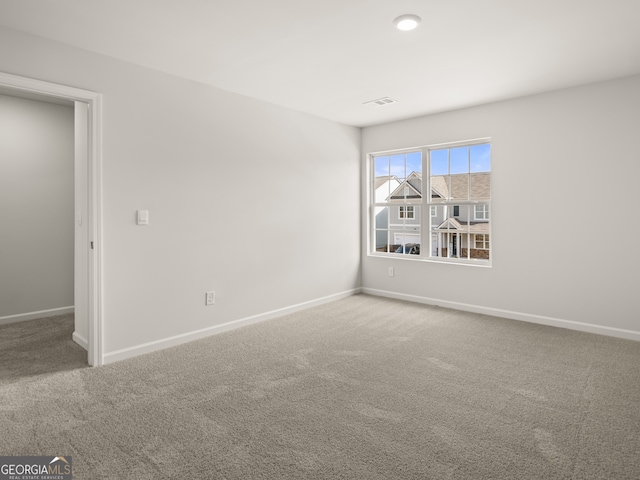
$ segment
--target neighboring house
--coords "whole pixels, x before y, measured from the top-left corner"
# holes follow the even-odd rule
[[[395,246],[410,244],[421,244],[421,238],[420,228],[421,220],[422,182],[421,172],[412,172],[407,179],[398,185],[385,200],[389,199],[393,202],[404,203],[396,207],[390,208],[390,220],[389,225],[390,237],[390,241]],[[414,202],[414,205],[404,204],[406,202]]]
[[[456,257],[482,259],[489,259],[489,227],[490,173],[473,173],[431,176],[430,237],[431,256],[440,257]],[[421,244],[422,173],[412,172],[386,199],[391,203],[396,203],[400,205],[389,207],[389,220],[388,224],[390,252],[397,246],[411,243]],[[384,251],[383,238],[377,243]],[[459,205],[451,204],[451,200],[461,201]],[[441,205],[437,204],[445,201],[449,203]]]
[[[389,197],[391,193],[396,190],[401,183],[395,175],[390,176],[381,176],[375,178],[374,190],[374,200],[376,203],[386,201]],[[385,207],[375,207],[374,218],[376,228],[387,229],[389,225],[389,209]],[[387,243],[386,232],[378,231],[376,233],[376,245],[386,245]]]

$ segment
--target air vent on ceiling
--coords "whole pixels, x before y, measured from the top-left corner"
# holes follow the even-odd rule
[[[384,97],[382,98],[381,98],[369,101],[363,103],[363,105],[374,107],[378,107],[387,105],[395,103],[398,101],[388,97]]]

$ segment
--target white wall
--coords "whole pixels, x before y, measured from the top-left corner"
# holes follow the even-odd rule
[[[628,78],[363,129],[363,153],[483,137],[492,137],[492,268],[488,268],[370,257],[363,251],[363,286],[366,290],[440,304],[534,321],[640,339],[640,309],[637,302],[639,259],[637,248],[640,232],[637,210],[640,205],[640,150],[638,146],[640,118],[640,76]],[[387,277],[388,266],[395,266],[395,277]],[[363,228],[363,245],[366,245],[366,228]]]
[[[121,350],[135,347],[352,290],[360,286],[360,130],[60,44],[7,29],[0,29],[0,71],[78,87],[103,93],[104,311],[105,352],[115,358]],[[135,210],[150,210],[150,226],[135,226]],[[204,307],[204,291],[216,290],[216,305]],[[248,193],[238,196],[238,184]]]
[[[0,95],[0,316],[7,320],[38,316],[37,312],[72,307],[74,303],[73,292],[73,255],[74,115],[72,107]]]

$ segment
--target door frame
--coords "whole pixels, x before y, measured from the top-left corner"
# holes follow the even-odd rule
[[[103,286],[102,275],[103,271],[102,228],[102,165],[101,161],[102,141],[102,94],[73,87],[0,72],[0,86],[20,91],[88,104],[87,161],[88,189],[86,204],[88,208],[87,220],[89,241],[87,266],[88,292],[88,363],[92,366],[104,365],[103,340]]]

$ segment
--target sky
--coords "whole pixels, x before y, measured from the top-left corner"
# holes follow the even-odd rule
[[[431,175],[441,175],[467,173],[491,172],[491,157],[490,144],[481,144],[447,149],[431,150]],[[394,155],[375,157],[375,177],[393,175],[401,179],[405,178],[413,172],[422,172],[422,153],[418,151]]]

